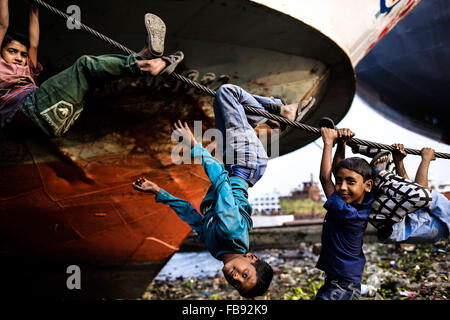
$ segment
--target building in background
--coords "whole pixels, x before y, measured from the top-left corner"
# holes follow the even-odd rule
[[[258,196],[253,199],[249,199],[253,209],[253,215],[277,215],[281,214],[280,209],[280,195],[278,191],[275,190],[271,193],[266,193]]]
[[[311,180],[307,182],[303,182],[303,188],[294,189],[289,196],[284,196],[279,198],[281,211],[285,214],[293,214],[295,219],[322,217],[325,215],[326,211],[323,207],[324,201],[318,182],[314,181],[311,173]]]

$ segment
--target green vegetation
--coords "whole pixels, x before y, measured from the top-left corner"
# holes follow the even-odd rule
[[[323,207],[323,202],[315,202],[309,199],[286,199],[280,198],[280,207],[283,213],[288,214],[300,214],[311,215],[312,211],[317,215],[326,213],[326,211]]]
[[[313,300],[316,295],[318,290],[324,283],[324,281],[309,281],[307,282],[311,282],[306,286],[302,288],[298,287],[293,287],[289,288],[289,291],[283,295],[283,300]]]

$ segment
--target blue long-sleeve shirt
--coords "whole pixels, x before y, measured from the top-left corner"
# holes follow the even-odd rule
[[[167,204],[186,222],[197,232],[199,239],[203,241],[211,254],[218,260],[223,253],[246,253],[249,249],[249,232],[253,227],[251,218],[252,208],[248,200],[248,183],[243,179],[239,177],[230,177],[222,164],[198,143],[191,149],[191,157],[200,157],[202,165],[212,184],[202,202],[200,206],[203,216],[187,201],[174,197],[164,190],[161,189],[156,198],[156,202],[161,202]]]

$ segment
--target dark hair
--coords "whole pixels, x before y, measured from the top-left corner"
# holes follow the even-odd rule
[[[240,292],[241,296],[245,298],[252,298],[258,296],[262,296],[266,292],[269,287],[273,277],[273,270],[271,266],[263,260],[259,259],[251,264],[255,267],[257,276],[257,282],[255,286],[250,290],[246,292]]]
[[[340,168],[344,168],[355,172],[359,174],[363,177],[363,181],[367,181],[368,179],[372,179],[372,169],[368,162],[364,159],[359,157],[351,157],[345,159],[338,163],[333,171],[334,175]]]
[[[30,46],[28,37],[21,33],[16,32],[12,31],[8,31],[5,36],[3,41],[1,45],[1,49],[14,40],[18,41],[29,49],[29,45]]]

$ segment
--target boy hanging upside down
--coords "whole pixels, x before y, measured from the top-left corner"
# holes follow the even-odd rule
[[[225,166],[211,155],[193,136],[187,124],[182,125],[179,120],[175,125],[175,131],[182,136],[191,150],[191,157],[199,157],[205,171],[211,181],[211,185],[200,205],[201,214],[187,201],[174,197],[154,183],[144,178],[139,179],[132,185],[136,190],[154,193],[157,201],[170,205],[175,212],[197,232],[198,238],[204,242],[209,252],[217,259],[222,261],[224,265],[222,270],[227,281],[244,297],[248,298],[263,295],[270,285],[273,275],[273,270],[268,264],[249,251],[249,232],[252,228],[252,208],[248,200],[248,188],[252,186],[263,176],[268,160],[266,152],[253,127],[265,120],[262,116],[245,115],[243,104],[281,115],[294,121],[300,104],[284,105],[280,99],[262,97],[249,94],[240,87],[232,85],[223,85],[218,90],[214,101],[215,125],[223,137],[223,153]]]
[[[20,127],[27,126],[41,130],[49,136],[60,136],[65,133],[79,116],[83,108],[85,95],[96,86],[104,82],[127,76],[134,77],[140,77],[146,74],[166,76],[170,74],[184,57],[183,53],[179,51],[167,57],[163,56],[165,29],[164,22],[156,16],[151,14],[146,14],[145,23],[148,34],[148,46],[138,53],[127,56],[114,54],[98,56],[81,56],[71,67],[44,81],[39,88],[35,81],[42,68],[37,59],[37,54],[39,39],[39,31],[38,8],[34,5],[30,5],[29,37],[8,31],[9,21],[8,0],[0,0],[0,40],[1,46],[0,69],[0,130],[15,124]]]

